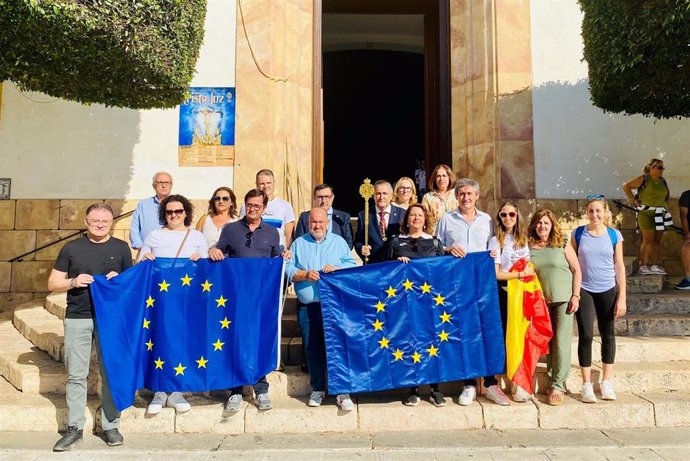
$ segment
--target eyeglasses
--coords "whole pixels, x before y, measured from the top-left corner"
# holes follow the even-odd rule
[[[223,202],[228,202],[230,201],[230,197],[228,196],[215,196],[214,195],[213,200],[218,202],[222,201]]]
[[[245,208],[248,210],[259,210],[264,207],[262,206],[264,205],[254,204],[249,204],[245,203]]]
[[[605,199],[605,196],[600,194],[591,194],[586,197],[586,200],[601,200]]]
[[[249,248],[251,248],[253,235],[253,232],[248,232],[245,237],[246,237],[245,246]]]
[[[408,186],[400,186],[398,189],[398,190],[403,191],[412,191],[412,187]]]
[[[177,216],[181,216],[186,211],[183,209],[178,209],[172,210],[166,209],[165,212],[167,216],[172,216],[173,214]]]
[[[511,218],[515,218],[517,215],[517,213],[515,212],[500,212],[499,215],[502,218],[510,217]]]
[[[658,164],[654,166],[654,168],[660,171],[664,171],[665,169],[665,167],[661,165]]]
[[[332,193],[331,195],[316,195],[314,196],[315,200],[329,200],[333,198],[333,197]]]
[[[112,220],[88,220],[89,224],[96,226],[107,226],[111,224],[112,222]]]
[[[156,181],[155,184],[158,185],[164,186],[168,186],[172,184],[172,182],[168,181]]]

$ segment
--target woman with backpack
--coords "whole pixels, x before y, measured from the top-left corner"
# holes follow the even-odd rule
[[[614,324],[616,319],[626,314],[626,276],[623,257],[623,238],[619,231],[611,227],[611,214],[604,195],[589,195],[587,199],[586,211],[589,223],[574,230],[570,243],[577,254],[582,274],[579,309],[575,312],[578,328],[578,356],[583,382],[581,395],[583,403],[596,403],[591,377],[592,346],[594,317],[595,311],[601,339],[602,377],[600,387],[602,400],[615,400],[616,396],[610,380],[612,375],[616,348]]]
[[[665,167],[662,159],[651,159],[644,168],[644,174],[625,183],[623,189],[630,203],[637,208],[637,221],[642,237],[642,243],[640,249],[640,266],[639,271],[640,275],[666,274],[665,270],[659,265],[659,252],[661,239],[666,226],[672,223],[668,209],[669,189],[663,174]],[[637,191],[633,195],[633,189]]]

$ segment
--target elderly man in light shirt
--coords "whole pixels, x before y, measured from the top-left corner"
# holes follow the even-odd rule
[[[131,246],[135,249],[140,249],[149,233],[153,230],[161,227],[158,210],[160,202],[171,194],[173,180],[171,175],[166,172],[157,172],[153,177],[152,182],[152,186],[155,192],[155,196],[139,201],[132,217],[130,229],[130,240]]]

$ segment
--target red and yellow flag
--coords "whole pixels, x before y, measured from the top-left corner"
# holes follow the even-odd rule
[[[533,393],[533,378],[540,355],[548,353],[549,349],[548,344],[553,335],[548,306],[544,298],[539,280],[536,274],[522,280],[514,279],[508,281],[506,343],[507,376],[515,384],[520,386],[529,393]],[[512,266],[511,272],[523,271],[529,263],[526,259],[521,259]]]

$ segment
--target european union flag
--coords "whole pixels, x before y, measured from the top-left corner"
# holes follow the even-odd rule
[[[322,306],[327,358],[329,394],[376,391],[499,374],[505,372],[505,347],[498,300],[494,263],[488,252],[469,253],[465,258],[437,257],[414,260],[407,264],[392,262],[370,265],[321,275],[319,289]]]
[[[252,384],[276,368],[278,356],[279,317],[283,261],[279,258],[226,259],[219,262],[204,260],[193,262],[187,259],[158,258],[154,261],[144,261],[109,281],[103,276],[96,276],[91,288],[104,364],[115,405],[122,410],[132,405],[136,389],[145,387],[153,391],[207,391]]]

